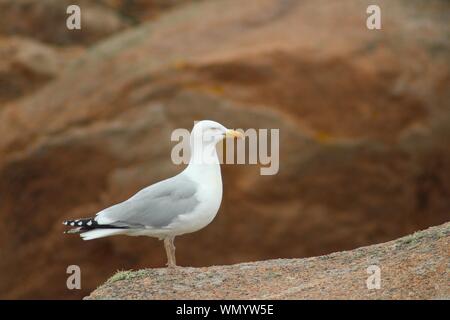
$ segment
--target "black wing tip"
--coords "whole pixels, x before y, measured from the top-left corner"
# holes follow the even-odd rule
[[[85,218],[87,219],[66,220],[62,222],[62,224],[73,229],[64,232],[67,233],[80,233],[95,229],[123,229],[127,227],[109,225],[111,224],[100,224],[94,219],[96,218]]]

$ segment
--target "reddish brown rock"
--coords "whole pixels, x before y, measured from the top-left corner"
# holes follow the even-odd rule
[[[35,91],[51,80],[55,78],[73,59],[81,54],[82,49],[74,47],[63,49],[55,48],[29,39],[14,37],[9,38],[0,38],[0,106],[5,104],[5,102],[23,97]]]
[[[180,5],[185,5],[191,2],[200,1],[203,0],[135,0],[131,1],[127,0],[103,0],[103,3],[112,8],[122,16],[126,17],[131,23],[137,23],[156,18],[161,14],[176,7]]]
[[[105,5],[100,1],[82,0],[74,1],[70,0],[4,0],[0,2],[0,35],[29,37],[39,41],[60,45],[91,44],[126,27],[127,23],[117,12]],[[69,30],[66,26],[66,21],[69,16],[66,12],[69,5],[78,5],[81,9],[81,30]]]
[[[63,71],[57,79],[29,97],[9,104],[0,110],[0,212],[1,274],[16,275],[0,279],[0,294],[6,298],[81,298],[116,270],[160,266],[166,262],[161,244],[152,239],[120,237],[84,242],[77,237],[63,236],[61,221],[67,218],[88,216],[105,207],[126,199],[140,188],[181,171],[170,160],[170,133],[175,127],[191,128],[194,120],[212,119],[234,128],[280,128],[280,172],[274,176],[260,176],[258,166],[223,166],[224,196],[221,211],[212,224],[200,232],[177,239],[178,260],[181,265],[192,266],[222,265],[247,261],[312,256],[387,241],[423,228],[449,221],[450,138],[448,21],[445,17],[447,2],[433,1],[425,9],[417,4],[382,1],[382,7],[390,11],[383,23],[383,33],[366,30],[365,10],[369,2],[355,1],[352,5],[326,1],[319,7],[312,1],[226,1],[199,2],[173,11],[153,22],[116,36],[94,47]],[[66,287],[66,266],[78,264],[82,270],[82,291],[69,291]]]
[[[0,5],[0,35],[7,36],[18,36],[29,37],[43,42],[60,45],[90,45],[117,32],[144,21],[157,18],[162,13],[182,4],[186,4],[196,0],[132,0],[61,0],[1,0]],[[67,30],[66,21],[69,16],[66,9],[71,5],[78,5],[81,10],[81,30]]]

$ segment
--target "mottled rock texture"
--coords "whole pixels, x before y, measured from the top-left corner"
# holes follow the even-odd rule
[[[305,299],[450,299],[450,285],[448,280],[450,275],[450,222],[390,242],[317,257],[302,259],[283,259],[253,262],[226,266],[216,266],[199,268],[155,269],[145,269],[137,271],[119,272],[92,293],[87,299]],[[377,265],[380,269],[380,288],[367,288],[367,279],[374,273],[367,267]],[[369,279],[369,285],[374,283]]]
[[[64,46],[78,44],[89,45],[108,36],[137,24],[143,21],[153,19],[164,12],[182,4],[186,4],[197,0],[38,0],[0,0],[0,36],[18,36],[30,37],[43,42]],[[81,29],[74,31],[66,28],[66,21],[69,16],[66,9],[71,5],[77,5],[81,11]]]
[[[61,48],[56,48],[28,38],[14,37],[8,37],[4,38],[0,37],[0,108],[8,102],[19,99],[36,91],[50,81],[56,78],[69,63],[83,52],[83,49],[79,47]]]
[[[196,0],[49,0],[0,0],[0,107],[7,101],[20,98],[31,93],[59,75],[74,57],[78,56],[85,48],[98,42],[107,37],[135,26],[143,21],[155,19],[164,12],[182,4],[186,4]],[[66,21],[69,15],[66,11],[69,5],[79,5],[81,12],[81,30],[69,30],[66,26]]]

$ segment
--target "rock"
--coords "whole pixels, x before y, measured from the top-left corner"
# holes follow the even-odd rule
[[[30,39],[15,37],[9,38],[0,38],[0,103],[4,103],[22,97],[35,91],[54,78],[59,74],[72,59],[80,54],[82,50],[81,48],[60,49],[49,46]]]
[[[157,18],[161,14],[167,11],[180,5],[190,3],[188,2],[201,1],[199,0],[139,0],[135,1],[123,0],[103,0],[107,5],[112,8],[122,16],[126,17],[133,23],[137,23]]]
[[[177,6],[193,1],[179,0],[140,0],[136,1],[120,0],[39,0],[1,0],[0,5],[0,35],[29,37],[47,43],[61,45],[90,45],[117,32],[143,21],[153,19],[164,12]],[[67,30],[66,21],[69,16],[66,12],[68,5],[78,5],[81,10],[81,30]]]
[[[450,151],[448,147],[450,137],[448,21],[446,1],[433,1],[425,9],[417,2],[382,1],[381,6],[390,12],[383,21],[383,34],[365,29],[365,10],[370,1],[359,1],[354,5],[325,1],[318,7],[314,1],[235,1],[224,0],[194,3],[169,12],[155,20],[101,42],[64,69],[56,79],[31,95],[0,108],[0,212],[1,274],[20,274],[0,281],[1,298],[82,298],[115,270],[163,266],[166,259],[160,242],[144,238],[117,237],[88,242],[63,235],[61,221],[67,218],[91,216],[101,209],[126,199],[141,188],[180,171],[170,160],[170,134],[174,128],[191,128],[195,119],[212,119],[234,128],[280,128],[280,172],[274,176],[261,176],[256,165],[223,165],[224,197],[220,212],[212,224],[200,232],[177,238],[178,262],[193,267],[279,258],[309,257],[386,241],[450,220]],[[66,287],[66,267],[73,264],[80,265],[82,272],[82,291],[69,291]]]
[[[35,91],[43,85],[57,76],[71,60],[82,52],[83,48],[122,30],[145,20],[153,19],[163,12],[181,4],[180,0],[126,1],[103,1],[81,0],[77,1],[61,0],[2,0],[0,6],[0,104],[20,98]],[[82,30],[70,30],[66,29],[67,7],[72,4],[77,4],[81,7]]]
[[[402,299],[450,299],[450,288],[447,281],[450,274],[448,267],[448,248],[450,244],[450,222],[389,242],[323,256],[304,259],[282,259],[262,261],[224,266],[215,266],[199,268],[155,269],[146,269],[135,271],[122,271],[117,273],[104,284],[92,292],[86,299],[162,299],[166,300],[183,299]],[[369,267],[380,270],[380,287],[367,287],[368,278],[374,274]],[[369,280],[369,284],[376,283]]]
[[[9,36],[13,35],[18,36],[29,37],[43,42],[60,45],[91,44],[98,40],[125,28],[127,24],[125,20],[119,16],[119,14],[99,1],[83,0],[76,1],[68,0],[42,0],[38,1],[30,0],[4,0],[0,2],[0,35]],[[81,9],[81,19],[82,23],[81,30],[69,30],[66,26],[66,21],[69,16],[66,12],[68,6],[73,4],[79,5]]]

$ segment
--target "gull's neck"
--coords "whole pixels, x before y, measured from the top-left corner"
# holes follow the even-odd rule
[[[220,164],[215,145],[214,143],[201,145],[201,148],[196,148],[196,144],[191,144],[191,156],[190,161],[186,169],[185,168],[185,173],[194,178],[198,180],[201,180],[220,177],[221,178]]]

